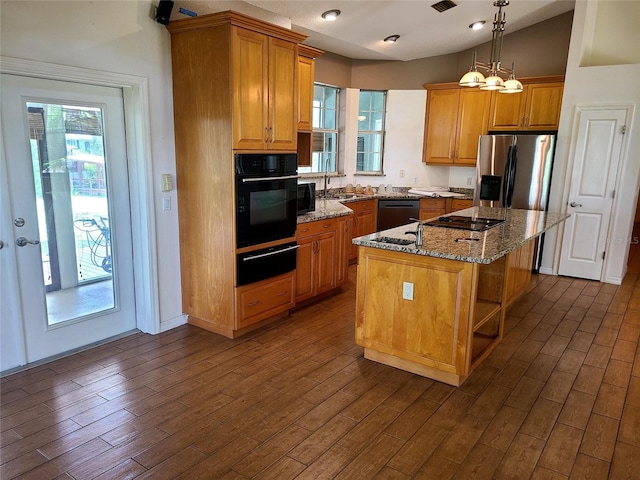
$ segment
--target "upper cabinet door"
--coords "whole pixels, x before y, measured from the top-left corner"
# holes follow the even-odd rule
[[[297,141],[297,117],[296,84],[297,44],[241,28],[233,27],[232,55],[233,129],[233,148],[252,150],[295,150]]]
[[[491,92],[491,98],[489,130],[514,131],[523,129],[523,113],[526,100],[526,85],[525,89],[522,93],[506,94],[501,94],[498,92]]]
[[[452,164],[455,153],[458,107],[460,92],[459,88],[437,90],[439,89],[429,90],[427,94],[427,107],[424,146],[424,161],[428,164]]]
[[[268,124],[268,110],[269,94],[268,90],[269,54],[269,38],[265,35],[240,28],[233,28],[232,49],[232,64],[233,80],[232,84],[233,100],[233,149],[266,149],[269,137]]]
[[[519,94],[502,94],[498,92],[492,92],[489,127],[489,131],[524,131],[529,130],[534,131],[557,130],[558,128],[564,82],[560,81],[554,82],[548,80],[558,79],[563,77],[548,77],[547,81],[541,81],[524,84],[524,91]]]
[[[526,109],[524,113],[526,129],[533,130],[557,130],[558,128],[564,83],[559,82],[557,83],[551,83],[531,84],[527,86],[527,94]]]
[[[296,78],[295,73],[298,60],[297,44],[279,39],[269,38],[269,131],[268,148],[279,150],[295,150],[297,142],[297,121],[298,117],[296,95]]]
[[[298,110],[298,130],[312,132],[312,105],[314,93],[314,78],[315,62],[313,58],[298,56],[297,84],[298,86],[297,92]]]
[[[475,166],[478,152],[478,140],[479,136],[487,133],[488,119],[490,100],[490,92],[477,89],[461,88],[460,95],[457,128],[457,142],[454,159],[454,164]]]

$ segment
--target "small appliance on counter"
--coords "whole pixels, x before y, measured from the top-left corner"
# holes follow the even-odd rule
[[[297,214],[300,215],[315,211],[316,187],[315,183],[298,183],[297,190]]]

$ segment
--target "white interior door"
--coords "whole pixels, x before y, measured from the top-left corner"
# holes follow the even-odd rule
[[[601,280],[618,170],[621,159],[626,110],[608,109],[585,109],[578,112],[577,121],[577,133],[572,150],[574,159],[569,196],[569,211],[571,215],[565,224],[559,268],[559,274],[569,276],[597,280]]]
[[[72,350],[135,329],[136,324],[128,179],[122,91],[120,89],[7,75],[2,75],[2,132],[8,179],[10,209],[3,209],[3,215],[10,215],[11,232],[4,232],[6,246],[14,256],[20,309],[17,318],[2,319],[3,324],[19,325],[23,335],[26,362],[31,362]]]

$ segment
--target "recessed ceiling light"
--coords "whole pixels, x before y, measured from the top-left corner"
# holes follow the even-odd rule
[[[479,21],[477,21],[469,25],[469,28],[476,30],[482,29],[484,25],[486,22],[483,20]]]
[[[337,18],[341,13],[341,11],[337,9],[333,9],[325,12],[321,14],[322,18],[328,21],[335,21]]]
[[[400,35],[396,35],[391,35],[385,38],[384,37],[384,42],[391,43],[395,43],[400,37]]]

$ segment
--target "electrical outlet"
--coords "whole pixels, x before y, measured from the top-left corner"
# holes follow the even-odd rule
[[[467,186],[471,186],[472,184],[473,177],[472,179],[472,177],[468,177],[467,176],[466,181]]]
[[[414,292],[414,284],[409,282],[403,282],[403,299],[408,300],[413,300]]]
[[[405,170],[400,170],[400,178],[404,178],[405,176]]]
[[[414,177],[414,184],[417,184],[418,180],[418,178],[416,177]]]

